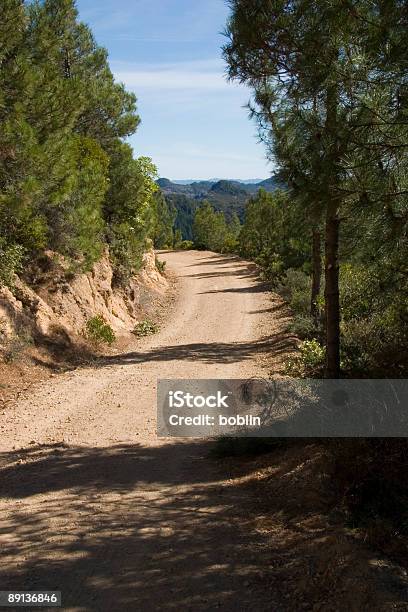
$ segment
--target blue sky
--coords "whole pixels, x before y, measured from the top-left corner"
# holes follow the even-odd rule
[[[248,111],[243,107],[248,101],[251,93],[244,86],[227,83],[220,48],[225,40],[221,34],[229,11],[223,0],[77,0],[80,18],[91,26],[97,41],[108,49],[111,68],[118,79],[138,96],[138,108],[142,122],[137,132],[130,140],[136,156],[144,155],[151,156],[161,175],[171,179],[224,177],[245,179],[252,178],[265,178],[271,174],[266,162],[262,145],[257,142],[255,125],[248,118]]]

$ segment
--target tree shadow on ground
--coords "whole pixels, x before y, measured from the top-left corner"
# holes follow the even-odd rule
[[[406,581],[397,579],[388,567],[372,564],[372,554],[353,543],[342,528],[326,521],[333,503],[326,493],[318,451],[306,441],[278,450],[262,459],[209,461],[207,457],[212,443],[207,441],[185,442],[176,440],[156,446],[122,445],[106,448],[54,445],[43,445],[1,455],[1,473],[0,502],[14,508],[1,523],[2,559],[0,578],[4,589],[62,590],[64,608],[79,610],[164,610],[188,610],[267,611],[370,609],[380,587],[386,588],[389,601],[406,601]]]
[[[135,351],[107,357],[101,362],[100,366],[111,364],[129,365],[151,361],[155,362],[180,361],[198,361],[210,364],[218,363],[225,364],[242,362],[252,358],[256,355],[277,356],[293,349],[294,340],[285,332],[272,335],[257,342],[217,343],[196,343],[162,346],[144,351]]]
[[[110,448],[96,448],[44,445],[1,456],[2,476],[0,491],[2,502],[13,500],[13,510],[1,524],[2,551],[1,582],[7,589],[62,590],[63,607],[81,610],[232,610],[269,610],[270,594],[258,588],[261,566],[258,559],[262,538],[248,532],[238,533],[239,523],[242,516],[243,499],[239,490],[223,485],[226,473],[201,457],[209,451],[209,442],[190,443],[174,442],[152,447],[123,445]]]

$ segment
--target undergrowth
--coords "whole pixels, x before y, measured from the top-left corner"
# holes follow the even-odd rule
[[[84,332],[84,336],[91,342],[97,345],[100,344],[106,344],[110,345],[114,343],[116,339],[115,333],[110,325],[106,321],[102,315],[96,315],[87,321],[85,327]]]
[[[149,319],[145,319],[137,324],[134,329],[132,333],[138,337],[142,337],[154,334],[159,331],[159,326],[155,323]]]

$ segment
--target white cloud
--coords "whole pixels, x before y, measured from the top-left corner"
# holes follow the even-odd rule
[[[129,88],[155,90],[188,90],[211,91],[230,90],[236,86],[227,82],[223,69],[223,64],[218,60],[199,60],[188,62],[178,62],[170,64],[145,64],[140,66],[124,63],[112,65],[116,78]]]

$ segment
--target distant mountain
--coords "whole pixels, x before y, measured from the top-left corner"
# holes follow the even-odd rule
[[[260,183],[264,180],[260,178],[242,180],[244,179],[224,179],[217,177],[219,178],[211,178],[206,180],[205,182],[209,182],[214,183],[218,182],[222,180],[229,180],[235,182],[246,184],[255,184]],[[176,184],[185,185],[189,185],[195,183],[203,182],[202,179],[173,179],[172,182]]]
[[[278,188],[280,184],[280,183],[276,177],[271,177],[256,184],[257,189],[258,188],[262,188],[266,190],[271,192]]]
[[[240,180],[222,179],[217,180],[213,179],[202,181],[195,181],[183,180],[172,181],[166,178],[159,178],[157,182],[161,189],[165,193],[180,193],[192,197],[202,197],[207,195],[209,191],[233,195],[235,190],[236,194],[241,193],[255,193],[259,188],[263,188],[268,191],[272,191],[278,187],[278,181],[274,176],[265,180],[259,180],[254,179],[244,182]]]
[[[178,183],[173,182],[166,178],[161,178],[157,180],[157,183],[161,189],[164,193],[183,194],[191,197],[202,196],[206,195],[213,185],[213,183],[209,181],[198,181],[190,184]]]
[[[238,183],[233,181],[221,180],[214,184],[213,184],[209,191],[209,194],[213,194],[213,193],[225,195],[238,196],[244,196],[248,193],[246,189]]]
[[[159,178],[157,182],[169,205],[176,210],[175,228],[181,230],[184,239],[192,239],[192,224],[195,211],[203,200],[208,200],[216,210],[222,211],[229,221],[235,212],[243,222],[246,203],[252,195],[256,194],[261,187],[270,193],[280,186],[276,176],[271,178],[254,182],[256,179],[245,182],[225,179],[191,182],[187,181],[171,181],[166,178]]]

